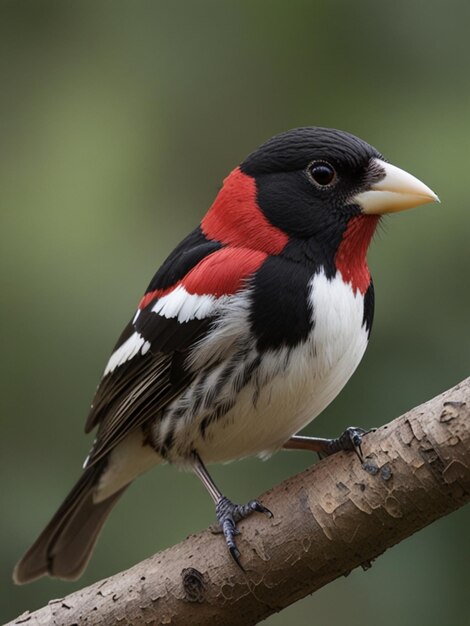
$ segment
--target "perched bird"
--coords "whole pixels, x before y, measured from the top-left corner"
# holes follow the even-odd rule
[[[290,130],[267,141],[230,173],[201,224],[176,247],[154,276],[134,315],[122,333],[107,364],[86,422],[86,433],[97,427],[96,438],[79,480],[43,532],[15,568],[14,581],[24,583],[44,575],[75,580],[84,570],[106,517],[127,486],[150,467],[165,462],[193,468],[215,502],[217,517],[232,555],[238,563],[240,556],[235,543],[237,522],[254,511],[271,513],[255,499],[244,506],[231,503],[213,482],[204,464],[229,461],[252,455],[267,457],[282,448],[304,448],[328,454],[340,449],[355,449],[360,453],[362,429],[351,428],[333,440],[302,437],[296,434],[328,406],[346,384],[364,354],[371,330],[374,307],[374,290],[366,259],[367,250],[381,215],[437,200],[437,196],[415,177],[388,163],[376,149],[349,133],[325,128],[307,127]]]

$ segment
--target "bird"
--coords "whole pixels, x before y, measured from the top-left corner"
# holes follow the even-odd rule
[[[214,500],[217,519],[232,558],[243,568],[236,542],[237,522],[255,512],[273,515],[258,499],[240,506],[226,497],[211,477],[206,465],[257,456],[265,459],[281,449],[305,449],[327,454],[353,449],[360,457],[363,428],[350,427],[335,439],[306,437],[297,434],[330,404],[352,376],[368,345],[374,314],[374,288],[367,262],[368,247],[382,216],[438,200],[436,194],[419,179],[387,161],[372,145],[345,131],[313,126],[292,129],[272,137],[255,150],[226,177],[214,201],[198,226],[181,241],[158,269],[113,350],[96,391],[84,431],[97,433],[80,478],[41,534],[13,570],[14,581],[20,585],[45,575],[70,580],[78,578],[86,566],[106,517],[132,481],[153,466],[166,463],[193,470]]]

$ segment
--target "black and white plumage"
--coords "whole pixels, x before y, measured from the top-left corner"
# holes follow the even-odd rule
[[[304,439],[293,437],[334,399],[354,372],[366,349],[373,319],[374,293],[365,255],[381,213],[397,211],[437,199],[431,190],[409,174],[389,164],[373,147],[348,133],[323,128],[299,128],[274,137],[249,156],[227,179],[201,224],[180,243],[156,273],[131,320],[119,338],[97,390],[86,426],[87,433],[97,427],[97,435],[81,478],[42,534],[16,567],[14,578],[23,583],[45,574],[65,578],[76,578],[86,565],[100,529],[112,506],[132,479],[162,461],[191,466],[206,485],[217,506],[218,517],[233,555],[239,558],[234,541],[236,520],[255,510],[268,512],[255,500],[242,508],[229,502],[211,481],[204,464],[238,459],[250,455],[268,456],[283,447],[304,447]]]

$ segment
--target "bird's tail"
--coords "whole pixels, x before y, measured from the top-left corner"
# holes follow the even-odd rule
[[[58,578],[72,580],[79,577],[87,564],[100,531],[110,511],[125,489],[127,485],[103,501],[95,503],[93,499],[94,488],[104,467],[98,463],[86,469],[67,497],[44,530],[16,566],[13,573],[14,583],[23,584],[45,575]]]

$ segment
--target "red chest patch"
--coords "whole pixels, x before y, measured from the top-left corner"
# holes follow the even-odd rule
[[[201,223],[202,231],[209,239],[219,241],[224,244],[257,250],[273,255],[279,254],[288,242],[288,236],[282,231],[276,227],[271,225],[259,208],[256,198],[256,182],[254,178],[244,173],[237,167],[224,181],[224,184],[211,207]]]
[[[360,215],[351,219],[345,232],[336,254],[335,261],[336,267],[340,271],[344,281],[351,283],[354,291],[359,290],[363,295],[367,290],[370,283],[370,273],[367,264],[366,254],[372,237],[376,229],[379,217],[375,215]]]

